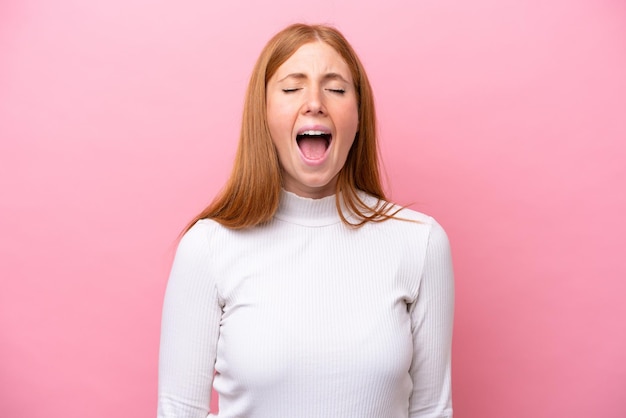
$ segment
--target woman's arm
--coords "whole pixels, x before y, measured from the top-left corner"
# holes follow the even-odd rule
[[[411,306],[413,345],[413,358],[410,372],[413,382],[413,390],[409,405],[409,418],[452,418],[451,379],[451,348],[454,306],[454,281],[451,254],[448,238],[442,227],[434,219],[430,233],[417,300]]]
[[[211,277],[210,268],[212,254],[209,243],[209,225],[201,221],[189,230],[180,241],[176,254],[166,290],[163,309],[159,365],[158,418],[206,418],[209,411],[209,407],[221,313],[221,309],[216,288],[215,278]]]

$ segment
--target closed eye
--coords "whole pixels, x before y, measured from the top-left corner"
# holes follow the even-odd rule
[[[301,89],[298,88],[285,88],[287,89],[283,89],[281,90],[285,93],[292,93],[297,91]]]
[[[345,90],[343,89],[327,89],[328,91],[339,94],[344,94],[345,92]]]

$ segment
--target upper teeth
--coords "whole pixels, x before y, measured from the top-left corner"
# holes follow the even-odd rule
[[[299,135],[310,135],[315,136],[326,135],[327,133],[327,132],[316,130],[308,130],[303,132]]]

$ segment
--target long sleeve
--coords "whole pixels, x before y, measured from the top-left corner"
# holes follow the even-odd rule
[[[451,351],[454,305],[454,283],[451,254],[447,235],[441,226],[433,220],[424,261],[424,265],[417,300],[410,306],[411,312],[413,344],[413,357],[410,372],[413,382],[413,391],[410,399],[409,418],[452,418],[451,381]]]
[[[208,414],[221,315],[221,308],[216,287],[215,278],[211,276],[211,260],[212,254],[209,241],[209,225],[201,220],[185,234],[179,243],[166,290],[163,309],[159,365],[158,418],[206,418]]]

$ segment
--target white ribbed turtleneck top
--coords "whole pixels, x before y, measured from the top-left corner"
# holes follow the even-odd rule
[[[342,223],[335,206],[335,197],[308,199],[283,191],[278,211],[270,223],[245,230],[230,230],[211,220],[199,220],[180,240],[164,299],[159,369],[158,417],[207,418],[212,385],[220,396],[220,417],[269,418],[324,417],[351,418],[452,417],[450,372],[454,290],[450,249],[445,231],[430,217],[404,208],[397,216],[419,222],[394,219],[353,229]],[[373,207],[377,199],[363,195]]]

